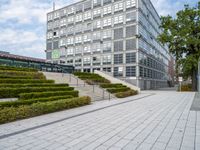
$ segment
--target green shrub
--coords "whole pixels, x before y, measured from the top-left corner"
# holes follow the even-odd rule
[[[105,88],[117,88],[126,87],[126,86],[119,83],[115,84],[111,84],[107,83],[109,84],[103,83],[105,84],[100,84],[100,87]]]
[[[0,124],[1,124],[17,120],[27,118],[36,116],[48,113],[50,113],[67,109],[78,107],[90,104],[91,102],[91,101],[90,97],[80,97],[78,98],[74,98],[61,100],[46,102],[42,103],[42,102],[35,103],[31,105],[28,105],[16,107],[7,107],[0,110]]]
[[[0,79],[45,79],[45,77],[43,76],[16,76],[4,75],[0,75]]]
[[[32,83],[54,83],[54,80],[50,80],[38,79],[2,79],[0,80],[0,84],[3,83],[9,83],[18,84],[16,83],[20,84],[21,82],[21,84]]]
[[[39,92],[25,93],[19,94],[19,99],[22,100],[33,99],[38,98],[42,98],[47,97],[45,98],[55,96],[59,96],[63,95],[61,96],[66,96],[70,95],[74,97],[78,97],[78,91],[56,91],[54,92]]]
[[[185,85],[181,85],[181,91],[183,92],[192,91],[192,85],[191,84],[187,84]],[[180,91],[180,85],[178,88],[178,91]]]
[[[0,88],[12,88],[27,87],[66,87],[70,85],[66,84],[61,84],[47,83],[35,83],[31,84],[0,84]]]
[[[46,77],[42,74],[44,73],[36,72],[31,72],[21,71],[17,71],[7,70],[9,71],[4,70],[0,70],[0,75],[4,75],[7,76],[5,75],[10,76],[32,76],[41,77],[39,76]]]
[[[19,97],[19,94],[22,93],[38,92],[49,91],[70,91],[75,89],[72,87],[24,87],[22,88],[0,88],[0,98],[8,98]]]
[[[138,93],[138,92],[134,90],[127,90],[129,91],[119,92],[114,95],[118,98],[123,98],[135,95],[139,94]]]
[[[121,88],[108,88],[107,91],[111,93],[112,93],[124,92],[129,90],[131,89],[127,87],[123,87]]]
[[[44,98],[39,98],[35,99],[25,100],[21,101],[23,100],[12,101],[0,102],[0,108],[7,107],[17,107],[21,105],[30,105],[37,102],[43,102],[52,101],[64,99],[73,98],[73,96],[69,95],[65,96],[59,96]]]
[[[21,71],[33,72],[37,72],[38,70],[37,69],[29,68],[20,67],[6,66],[1,66],[0,64],[0,70],[8,70]]]

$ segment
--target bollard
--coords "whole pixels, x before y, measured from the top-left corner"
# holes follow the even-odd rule
[[[110,100],[110,92],[109,94],[109,102]]]
[[[94,92],[94,83],[93,85],[93,94]]]
[[[77,79],[77,87],[78,85],[78,77]]]
[[[71,75],[70,73],[69,82],[71,82]]]
[[[105,92],[103,88],[103,99],[103,101],[105,97],[104,96],[105,93],[104,92]]]

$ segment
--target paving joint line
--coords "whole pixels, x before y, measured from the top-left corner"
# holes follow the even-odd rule
[[[107,108],[114,107],[119,105],[124,104],[135,101],[148,97],[155,95],[156,94],[152,93],[150,94],[139,98],[133,99],[135,100],[130,100],[114,104],[107,106],[106,106],[92,110],[79,114],[74,115],[61,119],[47,123],[40,125],[29,128],[22,130],[7,134],[2,135],[1,134],[0,139],[2,139],[12,136],[23,133],[33,130],[47,126],[60,122],[73,118],[85,115],[91,113],[102,110]]]

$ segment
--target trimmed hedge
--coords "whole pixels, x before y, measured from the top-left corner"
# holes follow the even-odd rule
[[[43,76],[16,76],[4,75],[0,75],[0,79],[47,79]]]
[[[18,84],[22,83],[20,84],[33,83],[54,83],[55,81],[54,80],[50,80],[38,79],[2,79],[1,78],[0,83],[20,83]]]
[[[116,88],[127,87],[125,85],[118,83],[116,84],[100,84],[100,87],[105,88]]]
[[[1,66],[0,64],[0,70],[8,70],[21,71],[33,72],[37,72],[39,70],[32,68],[27,68],[21,67],[20,69],[20,67],[6,66]]]
[[[111,93],[112,93],[124,92],[129,90],[131,89],[127,87],[123,87],[121,88],[108,88],[107,91]]]
[[[192,85],[191,84],[187,84],[185,85],[181,85],[181,92],[188,92],[192,91]],[[178,90],[180,93],[180,87],[179,85]]]
[[[50,97],[54,96],[58,96],[63,95],[61,96],[66,96],[70,95],[74,97],[78,97],[78,91],[57,91],[53,92],[39,92],[25,93],[19,94],[19,99],[22,100],[26,100],[38,98]]]
[[[19,94],[22,93],[38,92],[49,91],[70,91],[75,89],[72,87],[24,87],[22,88],[0,88],[0,98],[8,98],[19,97]]]
[[[0,108],[7,107],[17,107],[21,105],[30,105],[37,102],[43,102],[52,101],[64,99],[73,98],[73,96],[69,95],[65,96],[58,96],[46,98],[42,98],[34,99],[27,100],[21,101],[23,100],[12,101],[0,102]]]
[[[91,101],[90,97],[81,97],[77,98],[68,99],[53,101],[42,103],[41,102],[35,103],[31,105],[28,105],[16,107],[7,107],[0,110],[0,124],[1,124],[17,120],[37,116],[44,114],[50,113],[67,109],[78,107],[90,104],[91,102]]]
[[[15,76],[41,76],[46,77],[42,74],[44,73],[37,72],[33,72],[19,71],[5,70],[0,70],[0,75],[4,75]]]
[[[128,90],[128,91],[116,93],[115,96],[118,98],[123,98],[135,95],[139,94],[137,93],[139,92],[132,90]]]
[[[32,83],[34,84],[0,84],[0,88],[3,88],[1,87],[6,88],[12,88],[27,87],[67,87],[70,85],[66,84],[59,84],[45,83],[38,83],[40,84],[36,83]]]

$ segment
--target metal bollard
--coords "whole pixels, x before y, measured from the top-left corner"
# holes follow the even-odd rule
[[[77,87],[78,85],[78,77],[77,79]]]
[[[103,100],[104,100],[105,96],[104,98],[105,93],[104,92],[105,92],[103,88]]]
[[[94,83],[93,85],[93,94],[94,92]]]
[[[70,73],[69,82],[71,82],[71,75]]]
[[[110,92],[109,94],[109,102],[110,100]]]

